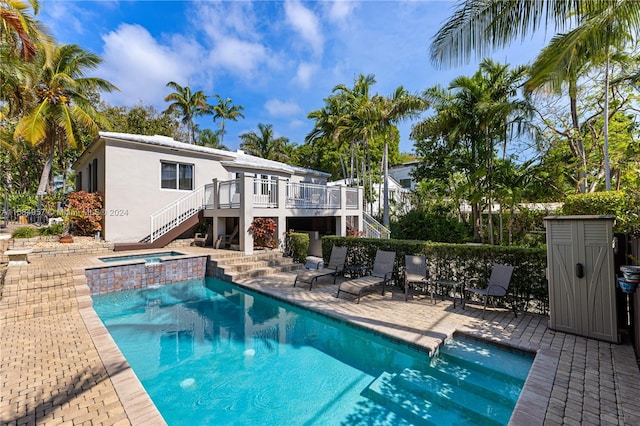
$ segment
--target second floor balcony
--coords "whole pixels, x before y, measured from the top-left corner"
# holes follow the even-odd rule
[[[205,186],[205,208],[218,210],[243,208],[245,202],[250,202],[249,207],[259,209],[289,209],[296,210],[300,209],[331,210],[357,210],[361,208],[362,188],[356,187],[335,186],[307,183],[296,183],[280,179],[266,179],[247,176],[227,181],[216,181]]]

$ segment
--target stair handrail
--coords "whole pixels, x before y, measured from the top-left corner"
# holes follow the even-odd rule
[[[390,230],[380,223],[377,220],[367,213],[363,211],[363,220],[365,227],[365,237],[369,238],[390,239]]]
[[[150,215],[150,242],[153,242],[185,221],[205,208],[205,186],[204,184],[191,192],[177,199]]]

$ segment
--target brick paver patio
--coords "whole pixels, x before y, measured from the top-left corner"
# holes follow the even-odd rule
[[[34,258],[28,266],[9,268],[0,300],[0,423],[4,425],[41,424],[45,425],[66,424],[142,425],[162,423],[162,419],[90,306],[88,290],[80,277],[73,277],[74,269],[96,263],[95,255]],[[311,291],[292,287],[295,272],[243,280],[239,284],[331,315],[340,317],[432,350],[455,331],[461,331],[520,348],[539,351],[511,422],[517,425],[547,424],[552,425],[640,425],[640,373],[630,344],[615,345],[548,330],[547,317],[531,314],[514,315],[503,309],[491,309],[483,320],[478,306],[454,307],[449,299],[432,305],[429,299],[416,294],[408,303],[398,291],[366,295],[358,305],[349,296],[334,298],[336,287],[324,280]],[[214,252],[210,249],[188,248],[192,252]]]

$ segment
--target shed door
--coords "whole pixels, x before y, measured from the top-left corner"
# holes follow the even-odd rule
[[[611,222],[590,220],[581,221],[571,220],[562,220],[549,222],[548,231],[549,288],[550,320],[550,328],[571,333],[614,342],[618,341],[615,308],[615,279],[613,269],[613,254],[611,244],[612,237]],[[578,278],[575,266],[579,263],[583,265],[584,277]]]
[[[586,303],[584,311],[587,316],[582,319],[584,332],[586,336],[604,340],[617,341],[617,330],[615,302],[615,275],[613,269],[612,231],[610,222],[590,221],[579,222],[578,233],[578,241],[582,240],[584,244],[578,244],[585,263],[585,276],[579,284],[585,286],[585,292],[584,299]]]
[[[554,221],[548,224],[547,236],[548,252],[548,267],[550,318],[550,328],[576,334],[581,334],[576,309],[580,304],[578,300],[577,288],[575,281],[574,265],[576,265],[578,253],[575,249],[574,238],[576,230],[575,222],[569,221]]]

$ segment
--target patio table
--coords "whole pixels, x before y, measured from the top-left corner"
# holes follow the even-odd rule
[[[465,288],[464,282],[460,281],[452,280],[436,280],[436,291],[438,286],[446,289],[446,293],[448,294],[453,290],[453,303],[454,309],[456,306],[456,293],[459,293],[460,300],[463,310],[465,306],[464,290]],[[444,301],[444,292],[441,297]]]

